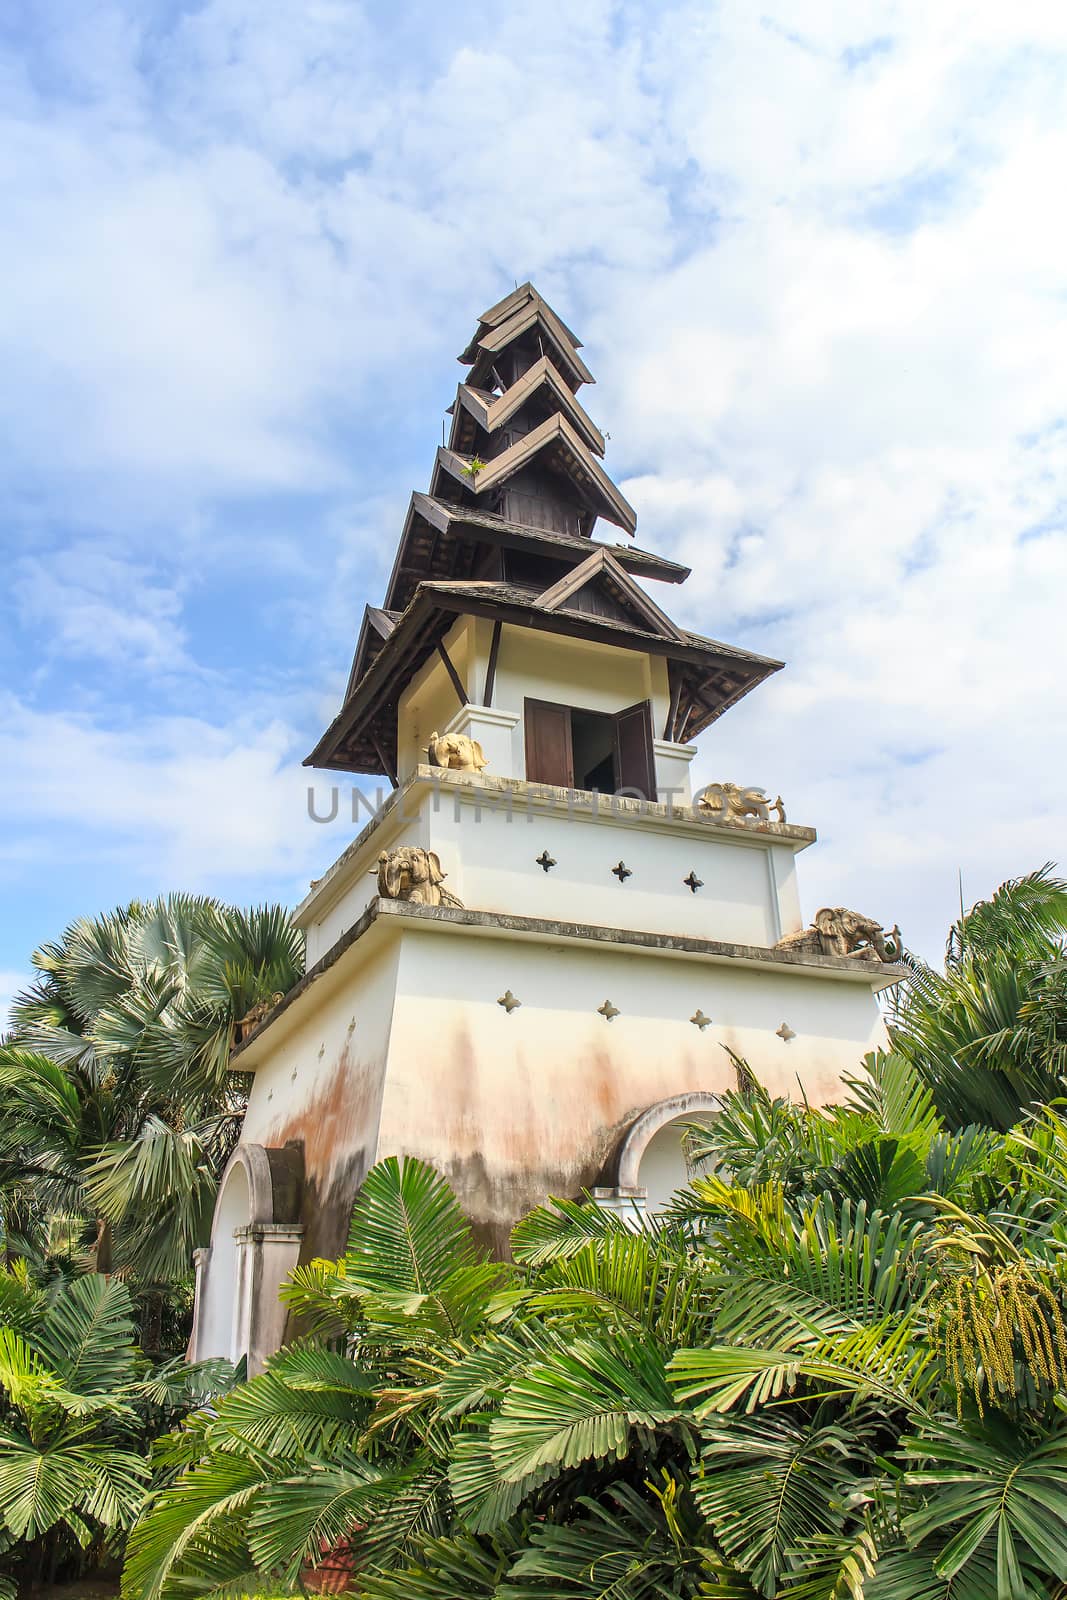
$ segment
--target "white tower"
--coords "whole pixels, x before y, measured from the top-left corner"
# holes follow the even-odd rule
[[[816,929],[802,931],[794,859],[816,836],[755,796],[720,789],[694,807],[689,778],[694,738],[782,664],[679,628],[636,580],[681,583],[688,569],[629,544],[593,541],[598,519],[632,537],[637,518],[600,463],[605,440],[575,396],[592,378],[569,331],[528,283],[485,313],[462,361],[472,369],[455,396],[449,444],[438,451],[429,494],[413,494],[383,608],[366,608],[344,706],[308,760],[311,766],[387,777],[392,795],[297,909],[308,942],[306,976],[234,1055],[234,1066],[255,1075],[240,1145],[223,1179],[210,1249],[199,1252],[194,1355],[247,1353],[254,1368],[284,1336],[276,1288],[295,1262],[342,1252],[353,1200],[368,1166],[385,1154],[412,1153],[442,1170],[481,1232],[501,1251],[514,1221],[548,1196],[594,1192],[603,1204],[634,1211],[660,1206],[685,1177],[680,1130],[734,1082],[733,1051],[773,1090],[825,1101],[883,1035],[875,992],[900,977],[878,925],[822,912]]]

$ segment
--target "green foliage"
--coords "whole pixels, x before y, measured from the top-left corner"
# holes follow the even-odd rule
[[[1067,884],[1048,867],[1004,884],[989,901],[978,904],[950,930],[944,974],[914,963],[911,980],[901,991],[892,1027],[894,1049],[914,1065],[931,1091],[940,1113],[953,1129],[977,1122],[1006,1131],[1026,1111],[1062,1093],[1067,1075],[1067,957],[1063,948],[1067,927]]]
[[[282,907],[266,907],[244,912],[192,896],[175,896],[73,923],[59,943],[43,947],[32,958],[40,976],[13,1006],[13,1033],[0,1047],[0,1215],[9,1252],[41,1263],[55,1251],[49,1221],[64,1212],[74,1267],[132,1272],[148,1289],[187,1277],[193,1248],[207,1238],[219,1175],[236,1139],[245,1101],[245,1084],[229,1067],[230,1053],[250,1010],[292,986],[302,972],[302,938]]]
[[[212,1375],[194,1367],[168,1373],[163,1391],[134,1343],[133,1303],[127,1287],[116,1279],[90,1275],[46,1289],[35,1286],[24,1267],[0,1274],[0,1540],[6,1541],[15,1567],[32,1572],[47,1552],[52,1560],[101,1541],[104,1547],[132,1525],[141,1508],[149,1481],[144,1446],[156,1427],[170,1426],[201,1398],[232,1379],[226,1363],[216,1363]]]
[[[954,929],[945,978],[920,971],[894,1022],[895,1050],[870,1056],[840,1105],[822,1111],[768,1095],[746,1067],[718,1115],[688,1134],[696,1175],[665,1216],[633,1224],[583,1201],[555,1200],[531,1213],[513,1232],[513,1266],[486,1261],[442,1178],[415,1160],[387,1160],[367,1175],[344,1259],[302,1267],[284,1293],[307,1336],[160,1449],[163,1480],[130,1541],[124,1600],[182,1600],[249,1580],[290,1591],[323,1559],[349,1564],[357,1591],[376,1600],[664,1600],[1062,1600],[1067,1587],[1067,1396],[1064,1392],[1067,1267],[1067,1124],[1059,1104],[1064,888],[1044,872],[1008,886]],[[19,1338],[36,1314],[17,1285],[0,1288]]]

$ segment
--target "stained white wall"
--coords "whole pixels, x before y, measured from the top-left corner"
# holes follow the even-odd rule
[[[879,1009],[870,988],[852,978],[822,978],[622,950],[408,930],[404,933],[379,1139],[379,1154],[407,1150],[435,1163],[453,1179],[472,1215],[499,1229],[551,1193],[569,1194],[597,1183],[614,1141],[643,1110],[672,1096],[699,1091],[718,1094],[734,1085],[734,1068],[723,1044],[745,1057],[772,1092],[795,1096],[798,1076],[813,1104],[838,1095],[842,1072],[856,1070],[865,1052],[885,1040]],[[522,1003],[510,1015],[496,1002],[509,988]],[[703,1032],[688,1020],[698,1007],[714,1021]],[[596,1009],[610,998],[621,1014],[608,1023]],[[784,1020],[797,1036],[786,1044],[775,1033]]]
[[[383,1155],[407,1153],[429,1161],[447,1176],[483,1236],[502,1248],[516,1219],[552,1194],[571,1195],[615,1180],[613,1163],[626,1130],[649,1107],[684,1093],[721,1094],[734,1084],[734,1069],[724,1044],[743,1057],[773,1093],[796,1095],[798,1078],[812,1104],[837,1096],[842,1076],[885,1038],[877,1001],[860,973],[822,976],[601,945],[568,944],[389,918],[382,919],[255,1043],[240,1064],[255,1074],[242,1140],[273,1147],[298,1139],[305,1155],[302,1259],[341,1251],[353,1201],[368,1165]],[[248,1219],[248,1197],[242,1167],[234,1166],[216,1220],[208,1279],[213,1286],[203,1349],[231,1349],[235,1299],[243,1292],[232,1230]],[[639,1172],[653,1208],[676,1186],[669,1134],[652,1140]],[[498,1002],[509,988],[522,1004],[509,1014]],[[702,1031],[689,1020],[698,1008],[713,1021]],[[597,1010],[609,999],[620,1013],[609,1022]],[[775,1035],[783,1021],[796,1033],[788,1044]],[[251,1330],[260,1351],[263,1330]]]
[[[603,796],[595,813],[579,805],[544,804],[526,787],[513,793],[470,784],[428,781],[398,796],[394,808],[299,911],[298,918],[307,931],[309,966],[319,959],[357,920],[375,894],[378,852],[411,843],[437,851],[450,888],[468,908],[705,938],[767,947],[802,925],[793,855],[803,841],[695,822],[680,813],[673,819],[628,811]],[[546,873],[535,861],[545,850],[558,864]],[[611,872],[621,859],[633,875],[622,882]],[[683,883],[692,871],[704,884],[694,893]]]

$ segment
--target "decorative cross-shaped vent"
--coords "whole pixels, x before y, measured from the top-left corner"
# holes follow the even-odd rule
[[[536,862],[543,870],[547,874],[557,863],[556,859],[552,857],[546,848],[539,857],[535,858]]]
[[[698,1008],[689,1020],[692,1024],[696,1025],[701,1032],[712,1023],[712,1019],[704,1014],[700,1008]]]
[[[609,1022],[615,1018],[620,1012],[619,1008],[615,1007],[609,999],[606,999],[604,1003],[597,1009],[599,1014]]]
[[[509,987],[501,997],[499,997],[497,1003],[505,1009],[506,1013],[510,1016],[513,1010],[521,1006],[522,1002],[516,998]]]
[[[627,867],[621,858],[617,865],[611,869],[612,874],[616,876],[622,885],[627,878],[633,875],[632,870]]]
[[[798,1035],[793,1031],[785,1021],[776,1031],[777,1036],[787,1043]]]
[[[691,893],[695,894],[699,888],[703,887],[703,881],[696,876],[695,871],[691,870],[688,875],[681,881],[690,889]]]

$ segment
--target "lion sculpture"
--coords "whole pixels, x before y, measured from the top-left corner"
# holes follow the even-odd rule
[[[378,892],[381,897],[431,906],[462,908],[462,902],[442,885],[447,874],[442,869],[438,855],[421,847],[403,846],[389,852],[382,852],[379,857],[377,870]]]
[[[479,772],[488,765],[481,746],[479,742],[463,734],[440,734],[435,730],[430,736],[427,752],[431,764],[448,769]]]
[[[720,821],[747,824],[749,818],[762,823],[769,823],[771,810],[776,811],[778,823],[786,823],[786,814],[781,794],[772,803],[760,787],[742,788],[732,782],[709,784],[698,795],[698,809]]]
[[[819,909],[811,927],[778,940],[775,949],[792,953],[843,956],[857,961],[893,963],[900,960],[903,948],[899,927],[895,926],[887,936],[881,923],[843,907]]]

